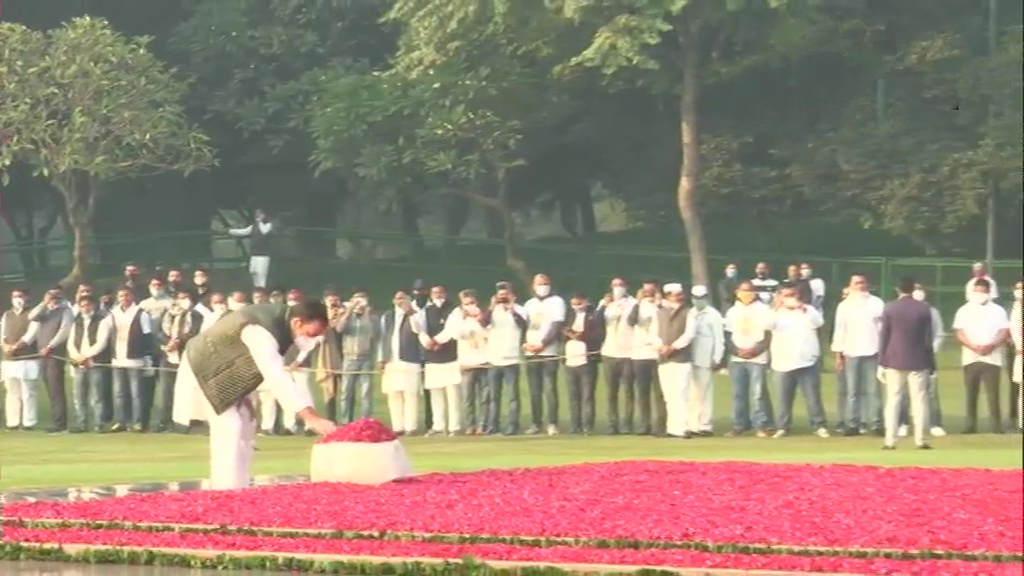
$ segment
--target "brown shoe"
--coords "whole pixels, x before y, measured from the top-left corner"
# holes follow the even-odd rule
[[[734,428],[725,434],[726,437],[739,437],[744,435],[744,430],[736,428]]]

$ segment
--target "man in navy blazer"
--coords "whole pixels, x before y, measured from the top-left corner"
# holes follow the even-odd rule
[[[900,280],[898,287],[899,297],[884,307],[880,337],[880,357],[879,362],[886,391],[885,424],[885,438],[884,449],[894,449],[896,445],[900,405],[904,394],[909,392],[915,442],[919,449],[931,449],[925,435],[929,425],[928,418],[927,384],[929,375],[935,370],[936,363],[933,345],[933,331],[930,307],[927,303],[914,299],[912,295],[915,285],[915,279],[907,277]]]

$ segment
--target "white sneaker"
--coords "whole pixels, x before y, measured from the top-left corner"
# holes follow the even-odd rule
[[[900,425],[897,430],[897,436],[900,437],[907,437],[909,433],[909,426],[907,425]]]
[[[776,439],[781,438],[787,436],[787,432],[784,430],[777,430],[772,437]]]
[[[547,434],[550,436],[558,435],[559,433],[558,427],[552,424],[547,426]]]
[[[947,435],[947,433],[942,427],[936,426],[932,426],[929,431],[931,436],[938,437],[943,437]]]
[[[823,427],[816,430],[815,433],[818,437],[823,438],[827,438],[831,437],[831,435],[827,429]]]

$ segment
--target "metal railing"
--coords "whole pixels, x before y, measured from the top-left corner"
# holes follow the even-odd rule
[[[347,235],[331,229],[291,228],[277,242],[273,275],[278,282],[316,288],[324,283],[399,287],[408,285],[414,277],[444,278],[453,286],[487,290],[497,280],[514,280],[506,266],[502,241],[489,239],[423,237],[428,254],[412,254],[413,237],[396,233]],[[637,281],[645,277],[686,280],[690,275],[687,255],[668,248],[613,243],[603,239],[587,241],[564,238],[522,242],[518,248],[531,270],[550,274],[562,289],[602,294],[612,276],[621,276]],[[710,256],[709,263],[715,276],[730,262],[737,263],[744,276],[752,272],[756,262],[768,262],[777,278],[783,277],[786,265],[808,261],[829,287],[829,301],[833,301],[853,273],[867,274],[879,295],[889,298],[899,277],[912,276],[928,288],[933,304],[948,314],[963,302],[963,292],[972,262],[966,259],[869,257],[836,259],[818,256],[744,253],[730,256]],[[228,268],[241,266],[246,257],[242,243],[222,233],[191,231],[140,236],[98,236],[91,239],[94,268],[99,276],[116,274],[123,262],[130,260],[147,267],[157,264]],[[55,279],[70,267],[71,241],[63,239],[32,246],[12,244],[0,245],[0,279],[21,280],[19,254],[29,249],[46,252],[47,270],[35,270],[33,277]],[[991,272],[1005,299],[1022,273],[1022,261],[998,261]],[[333,258],[328,245],[326,255],[306,256],[301,237],[318,244],[334,242]]]

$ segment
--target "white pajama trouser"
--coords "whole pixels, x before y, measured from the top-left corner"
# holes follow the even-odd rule
[[[388,392],[386,396],[392,430],[397,433],[411,433],[417,431],[419,407],[419,392],[415,390],[408,391]]]
[[[437,432],[446,432],[452,433],[461,431],[462,383],[429,390],[433,416],[432,431]]]
[[[259,256],[255,255],[250,257],[249,266],[249,272],[252,279],[253,286],[257,288],[266,288],[269,273],[270,261],[270,256]]]
[[[278,405],[271,391],[261,386],[257,391],[258,403],[259,401],[260,422],[259,426],[261,430],[269,432],[273,430],[278,411]]]
[[[920,446],[926,442],[926,434],[929,428],[929,406],[927,391],[929,372],[924,370],[918,371],[907,371],[882,368],[881,373],[885,387],[886,395],[884,414],[885,434],[885,444],[891,446],[896,444],[900,409],[904,395],[909,396],[910,411],[915,443]]]
[[[229,490],[243,488],[249,486],[251,478],[251,469],[256,437],[256,415],[249,412],[250,408],[243,406],[232,407],[219,415],[214,414],[212,408],[207,403],[210,446],[210,464],[211,468],[209,490]]]
[[[38,380],[33,379],[13,378],[8,376],[4,384],[6,391],[5,401],[6,427],[11,428],[20,427],[35,427],[38,422],[37,412],[38,408]]]
[[[692,374],[692,364],[680,362],[663,362],[658,365],[658,375],[665,403],[667,416],[666,431],[670,436],[684,436],[688,430],[687,425]]]
[[[688,431],[712,432],[713,428],[713,372],[711,368],[692,366],[692,390],[690,400],[690,409]]]

